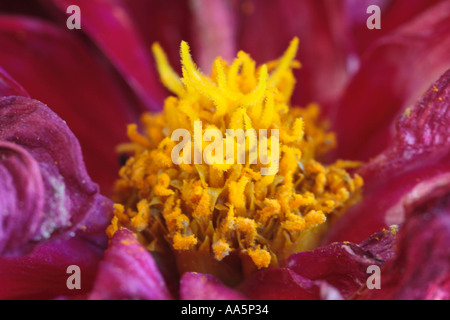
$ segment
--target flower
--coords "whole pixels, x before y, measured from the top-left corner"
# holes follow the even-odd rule
[[[20,118],[27,108],[38,110],[15,127],[0,126],[2,149],[7,155],[3,170],[15,185],[4,183],[4,195],[22,188],[31,203],[26,207],[15,207],[16,202],[3,202],[21,217],[10,231],[0,234],[4,251],[17,254],[31,245],[38,245],[31,255],[1,258],[0,269],[3,297],[33,297],[41,294],[47,297],[68,296],[63,275],[66,265],[77,263],[89,274],[83,293],[87,298],[127,298],[160,299],[173,297],[230,299],[245,298],[337,298],[448,299],[449,288],[448,215],[448,90],[449,4],[444,1],[415,1],[404,8],[404,2],[380,1],[384,22],[380,33],[369,33],[355,6],[362,5],[351,1],[335,4],[325,1],[276,1],[260,5],[253,1],[209,1],[207,5],[191,0],[189,8],[174,7],[171,2],[115,2],[77,1],[83,12],[83,29],[100,51],[91,51],[74,35],[36,19],[4,16],[0,17],[0,42],[5,49],[0,54],[0,64],[11,75],[1,72],[0,92],[10,119]],[[106,192],[113,179],[114,164],[113,147],[124,140],[123,122],[136,122],[138,111],[162,107],[162,92],[157,81],[156,72],[144,43],[160,41],[172,61],[181,40],[191,42],[202,70],[208,70],[215,57],[223,53],[223,61],[229,61],[239,47],[259,63],[275,58],[295,35],[302,41],[299,58],[304,68],[291,73],[299,80],[292,97],[293,105],[305,105],[316,100],[336,133],[339,147],[332,157],[370,161],[355,172],[365,180],[361,202],[350,207],[329,231],[321,247],[284,256],[279,265],[266,269],[268,247],[247,246],[248,256],[260,270],[252,272],[236,285],[228,286],[210,274],[188,272],[175,277],[174,262],[169,250],[159,250],[150,255],[129,229],[117,227],[102,260],[104,244],[93,221],[106,215],[109,201],[99,195],[79,160],[79,150],[70,150],[75,143],[48,142],[52,135],[45,135],[44,151],[53,156],[75,154],[76,165],[70,166],[89,186],[80,193],[73,189],[81,186],[70,171],[59,176],[42,174],[60,172],[53,159],[34,152],[32,141],[40,136],[24,130],[37,115],[36,129],[63,122],[33,97],[45,102],[67,121],[81,142],[90,172]],[[49,268],[39,279],[52,275],[53,285],[18,289],[19,276],[37,277],[31,273],[43,267]],[[365,286],[367,266],[381,266],[381,290],[370,290]],[[50,210],[48,221],[42,218],[40,207],[63,209],[57,192],[64,189],[72,204],[63,210]],[[225,258],[231,240],[218,238],[214,258]],[[142,203],[142,208],[127,218],[136,218],[127,227],[140,229],[146,206]],[[162,175],[156,181],[160,195],[173,191],[166,176]],[[91,210],[80,207],[79,196],[87,192]],[[55,0],[46,5],[65,10],[69,3]],[[185,68],[186,80],[196,78],[196,68]],[[136,127],[129,126],[129,136],[139,139]],[[298,122],[290,128],[296,135],[303,132]],[[41,6],[39,19],[52,19]],[[15,230],[24,230],[26,237],[16,240]],[[51,241],[40,244],[34,242],[48,234]],[[17,129],[24,137],[12,145]],[[30,272],[10,273],[18,265]],[[110,60],[108,65],[98,57],[101,51]],[[236,193],[231,199],[238,208],[240,195]],[[213,72],[228,66],[220,60]],[[266,207],[276,211],[276,203],[268,201]],[[115,214],[119,221],[122,208],[116,205]],[[83,234],[83,226],[91,226],[94,231]],[[191,64],[184,49],[184,66]],[[150,130],[160,124],[152,117]],[[95,205],[100,198],[105,207],[100,209]],[[245,183],[235,180],[236,191]],[[105,221],[99,220],[96,225],[106,228]],[[31,57],[24,47],[35,50]],[[158,10],[141,10],[147,5]],[[26,182],[25,171],[33,178]],[[191,23],[193,32],[183,27]],[[158,23],[155,29],[148,24]]]
[[[352,176],[345,170],[360,165],[354,162],[338,161],[330,165],[322,165],[317,159],[335,144],[335,138],[317,123],[318,107],[310,104],[306,109],[291,108],[290,101],[295,82],[291,69],[301,66],[295,59],[299,39],[294,38],[283,56],[278,60],[259,66],[243,51],[239,52],[236,59],[229,64],[220,57],[216,59],[210,78],[198,70],[191,57],[189,45],[183,41],[181,45],[181,55],[183,76],[180,80],[167,63],[165,55],[157,44],[153,46],[157,59],[162,81],[175,94],[165,100],[163,112],[155,115],[147,113],[142,118],[144,135],[138,134],[135,124],[128,126],[128,134],[133,143],[120,148],[134,151],[132,156],[121,169],[116,191],[118,200],[113,221],[107,231],[110,238],[121,227],[125,227],[137,234],[140,242],[152,251],[158,251],[168,236],[169,246],[173,247],[180,272],[195,271],[218,275],[227,283],[235,283],[254,268],[276,267],[293,253],[315,247],[317,227],[325,223],[329,216],[336,217],[355,201],[363,182],[359,175]],[[181,129],[188,131],[187,145],[183,146],[181,161],[174,162],[175,143],[172,134]],[[209,129],[214,133],[214,150],[197,138],[198,134],[204,141]],[[236,267],[227,264],[236,265],[236,253],[243,262]],[[268,160],[261,156],[265,148]],[[243,138],[235,137],[239,129]],[[270,130],[270,138],[264,130]],[[215,260],[208,266],[211,257]]]

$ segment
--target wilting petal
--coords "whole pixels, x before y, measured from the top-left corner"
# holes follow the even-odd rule
[[[377,233],[358,245],[353,243],[335,243],[310,251],[293,254],[286,263],[286,267],[292,271],[305,278],[311,280],[318,280],[325,281],[337,289],[344,298],[350,298],[359,288],[365,284],[368,277],[367,270],[368,266],[373,265],[381,266],[385,263],[385,259],[391,259],[393,256],[393,245],[395,237],[396,229]]]
[[[19,83],[27,90],[31,97],[45,102],[62,118],[67,122],[81,143],[87,166],[95,181],[101,185],[104,192],[109,192],[116,177],[119,166],[115,147],[126,140],[126,123],[133,121],[133,105],[129,104],[123,93],[124,86],[118,85],[112,73],[81,43],[65,27],[60,29],[46,23],[28,18],[0,16],[0,65]]]
[[[121,73],[129,84],[144,103],[149,110],[160,110],[163,100],[162,89],[149,52],[149,46],[144,43],[136,26],[132,18],[124,5],[119,1],[91,0],[52,0],[61,10],[64,14],[70,5],[76,5],[80,7],[82,19],[82,29],[89,35]]]
[[[220,280],[211,275],[198,273],[187,272],[182,277],[180,281],[180,299],[185,300],[241,300],[246,298],[243,295],[221,283]]]
[[[99,261],[101,260],[103,253],[101,249],[79,238],[72,238],[65,241],[57,241],[36,247],[32,254],[18,257],[0,257],[0,299],[51,299],[61,296],[73,296],[86,294],[91,290]],[[76,264],[80,269],[80,282],[81,288],[70,290],[67,285],[67,281],[72,273],[67,273],[68,267]]]
[[[446,1],[431,8],[409,23],[404,25],[388,36],[381,38],[374,44],[361,61],[361,67],[346,89],[337,107],[334,122],[334,129],[337,133],[339,142],[338,157],[365,160],[376,155],[384,149],[393,137],[393,124],[400,113],[417,101],[422,93],[434,81],[447,70],[450,64],[450,2]]]
[[[437,193],[437,198],[430,200],[419,206],[410,206],[405,223],[400,230],[396,247],[397,254],[395,259],[386,264],[381,273],[381,290],[363,290],[355,297],[361,299],[412,299],[416,300],[431,299],[450,300],[450,294],[450,213],[450,195],[448,191],[450,186],[448,180],[446,188],[441,188],[440,192],[444,192],[444,197]]]
[[[5,96],[22,96],[29,97],[28,93],[14,80],[7,74],[5,70],[0,67],[0,97]]]
[[[126,229],[122,228],[117,231],[111,240],[109,247],[105,253],[105,257],[99,266],[99,270],[92,293],[88,297],[93,300],[114,299],[129,299],[158,300],[169,299],[171,298],[163,278],[159,271],[155,262],[151,255],[136,239],[133,233]]]
[[[0,140],[16,144],[21,147],[16,148],[16,154],[5,168],[10,170],[4,174],[7,179],[16,178],[15,185],[11,181],[3,184],[9,193],[4,197],[16,197],[16,191],[24,192],[17,200],[31,200],[29,205],[18,204],[20,212],[11,214],[18,214],[20,221],[30,214],[29,209],[33,212],[39,209],[39,205],[34,202],[45,201],[41,208],[39,226],[36,231],[33,223],[32,231],[35,231],[32,238],[33,242],[47,239],[54,235],[63,234],[67,235],[73,232],[78,232],[84,235],[104,237],[104,230],[111,212],[111,201],[98,193],[98,185],[93,182],[88,175],[85,168],[79,144],[76,138],[64,122],[47,107],[38,101],[23,97],[5,97],[0,99]],[[30,174],[28,183],[23,182],[24,174]],[[35,189],[28,192],[21,187],[29,187]],[[42,199],[32,201],[32,197],[42,197]],[[5,152],[4,159],[10,156]],[[13,186],[18,189],[11,190]],[[34,216],[32,221],[38,218]]]
[[[28,152],[16,144],[0,141],[0,256],[21,252],[28,245],[39,228],[43,212],[45,194],[43,181],[38,163],[34,160]]]
[[[362,201],[348,210],[332,229],[328,236],[327,242],[346,240],[356,242],[360,241],[375,232],[392,224],[400,224],[404,221],[405,211],[404,204],[413,202],[417,199],[429,197],[435,188],[441,185],[446,184],[450,177],[450,69],[427,91],[422,99],[412,108],[407,110],[399,119],[397,125],[397,136],[390,147],[358,171],[365,179],[365,189]]]

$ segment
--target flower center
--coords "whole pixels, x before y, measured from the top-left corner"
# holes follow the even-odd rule
[[[195,271],[215,274],[228,283],[239,281],[230,273],[237,268],[243,275],[262,268],[275,267],[292,253],[310,249],[317,245],[332,220],[336,218],[356,200],[363,183],[359,175],[351,176],[346,170],[360,165],[350,161],[338,161],[330,165],[321,164],[317,159],[336,145],[334,133],[326,133],[326,124],[319,121],[318,106],[312,103],[305,108],[291,108],[290,100],[295,84],[293,69],[302,66],[295,59],[299,41],[295,37],[281,58],[258,67],[248,54],[240,52],[231,64],[219,57],[214,61],[210,77],[204,75],[193,62],[188,44],[181,42],[182,79],[170,67],[166,56],[158,44],[152,46],[163,84],[174,94],[165,100],[163,112],[156,114],[145,113],[142,117],[142,129],[139,133],[136,124],[128,125],[128,136],[132,142],[120,146],[119,151],[133,154],[122,168],[116,186],[115,215],[107,232],[110,238],[119,227],[126,227],[132,230],[147,249],[154,252],[160,252],[170,247],[176,258],[179,271]],[[183,140],[183,149],[178,148],[173,133],[182,128],[195,138]],[[213,143],[204,140],[209,129],[226,137],[220,140],[216,134]],[[231,129],[247,133],[241,141],[229,133]],[[173,161],[174,150],[178,150],[182,161]],[[246,151],[246,157],[238,158],[237,149]],[[276,134],[261,134],[276,129]],[[266,159],[256,156],[266,152]],[[203,161],[196,161],[198,155],[203,156]]]

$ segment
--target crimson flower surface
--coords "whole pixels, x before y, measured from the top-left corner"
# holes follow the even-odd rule
[[[446,1],[399,0],[375,1],[282,0],[272,1],[238,0],[184,1],[32,0],[0,3],[0,215],[0,299],[444,299],[450,299],[450,2]],[[280,173],[264,180],[249,169],[211,168],[208,174],[163,162],[162,142],[176,126],[198,118],[220,129],[220,123],[282,129]],[[366,8],[376,3],[381,10],[381,30],[368,29]],[[81,13],[81,30],[69,30],[66,26],[68,6],[77,4]],[[81,288],[69,289],[67,267],[76,265],[81,271]],[[380,271],[378,289],[369,285],[372,268]],[[196,219],[212,217],[204,229]],[[211,189],[220,189],[211,208]],[[137,165],[139,159],[152,162],[152,166]],[[136,169],[147,170],[143,178]],[[228,229],[218,226],[228,221]]]

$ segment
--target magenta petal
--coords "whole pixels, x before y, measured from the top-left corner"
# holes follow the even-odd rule
[[[85,156],[86,164],[95,181],[101,185],[103,192],[109,193],[116,178],[119,167],[118,157],[115,151],[117,145],[126,141],[126,124],[135,120],[136,110],[124,93],[125,85],[117,80],[116,74],[103,63],[81,42],[64,25],[61,29],[44,22],[24,17],[15,17],[0,15],[0,65],[19,83],[24,87],[32,98],[45,102],[62,118],[66,121],[79,140]]]
[[[13,79],[12,79],[10,75],[8,75],[6,71],[0,67],[0,97],[5,96],[22,96],[29,97],[28,93]]]
[[[29,244],[39,227],[42,217],[42,212],[44,205],[44,186],[39,166],[37,162],[21,147],[12,143],[0,141],[0,256],[8,254],[15,254]]]
[[[76,5],[80,7],[82,14],[82,29],[89,35],[121,73],[128,83],[142,100],[148,109],[153,110],[158,110],[162,108],[163,98],[161,85],[149,51],[150,45],[145,44],[142,39],[135,23],[124,5],[117,1],[93,0],[52,0],[64,13],[70,5]]]
[[[385,259],[390,259],[394,256],[393,245],[395,238],[395,232],[383,231],[372,236],[359,245],[350,242],[342,243],[335,243],[310,251],[293,254],[286,263],[286,267],[301,276],[307,279],[324,281],[331,285],[339,291],[343,298],[348,299],[363,285],[365,285],[368,275],[367,270],[368,266],[373,265],[381,266],[385,263]]]
[[[103,229],[107,226],[112,207],[111,201],[98,193],[98,185],[93,182],[88,175],[85,168],[79,144],[76,138],[64,122],[46,106],[38,101],[23,97],[5,97],[0,99],[0,140],[16,144],[15,155],[6,167],[8,172],[5,176],[8,180],[2,184],[8,193],[3,196],[15,198],[18,191],[22,193],[17,199],[30,200],[30,204],[16,204],[20,210],[17,214],[17,221],[21,222],[28,217],[31,219],[21,227],[26,226],[36,219],[40,219],[38,228],[33,227],[25,233],[35,231],[32,238],[33,242],[47,239],[55,235],[67,236],[76,231],[85,236],[105,237]],[[3,165],[10,156],[11,151],[6,150],[3,156]],[[24,175],[29,175],[29,181],[24,183]],[[34,219],[30,218],[29,210],[33,211]],[[14,185],[9,176],[15,179]],[[44,205],[39,205],[41,200]],[[36,197],[40,198],[32,201]]]
[[[52,299],[61,296],[74,296],[83,295],[91,291],[98,264],[102,257],[103,251],[97,247],[79,238],[72,238],[65,241],[57,241],[36,247],[32,254],[18,257],[0,257],[0,299]],[[67,272],[69,266],[74,265],[80,267],[80,279],[81,289],[68,290],[67,281],[71,274]]]
[[[338,157],[365,160],[376,155],[384,149],[392,139],[393,127],[396,118],[408,107],[412,106],[429,86],[434,81],[448,69],[450,64],[450,2],[444,1],[426,11],[415,19],[385,37],[378,39],[362,59],[360,69],[353,78],[345,90],[336,110],[336,117],[333,121],[334,129],[337,133],[339,142]]]
[[[366,165],[360,169],[359,173],[363,176],[365,183],[364,193],[362,201],[348,210],[327,235],[327,242],[342,241],[349,241],[358,242],[375,232],[394,224],[400,224],[404,221],[405,211],[404,204],[413,202],[417,199],[429,197],[435,188],[446,183],[450,176],[450,73],[450,69],[427,91],[422,99],[412,108],[399,118],[397,125],[397,134],[391,146]]]
[[[364,290],[356,297],[360,299],[397,299],[420,300],[427,299],[450,300],[450,294],[450,195],[448,191],[440,190],[448,193],[424,203],[420,206],[414,206],[409,209],[406,221],[400,230],[396,246],[397,256],[383,267],[381,275],[381,290]]]
[[[211,275],[205,274],[188,272],[183,275],[180,281],[180,299],[185,300],[241,300],[246,299],[243,295],[221,283],[220,280]]]
[[[164,281],[152,256],[136,239],[133,233],[126,229],[122,228],[117,231],[111,240],[109,247],[105,253],[105,258],[100,264],[98,273],[92,293],[89,295],[89,299],[96,300],[138,299],[145,300],[159,300],[170,299],[171,297]]]

